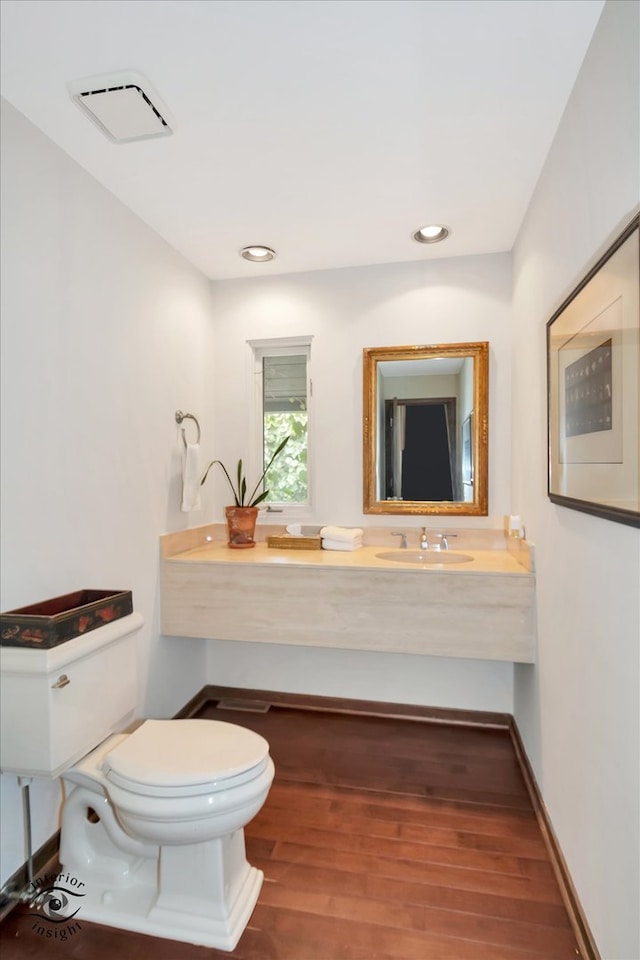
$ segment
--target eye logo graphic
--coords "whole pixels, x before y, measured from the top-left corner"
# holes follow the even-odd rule
[[[56,923],[63,923],[72,919],[80,909],[79,904],[74,911],[75,902],[70,901],[70,897],[81,897],[85,895],[59,886],[52,886],[38,892],[31,900],[31,907],[39,911],[44,919]]]
[[[53,874],[31,881],[30,907],[38,916],[32,928],[38,934],[49,939],[67,940],[82,928],[78,922],[73,922],[82,905],[80,899],[85,895],[79,890],[85,884],[68,874]],[[39,921],[47,921],[45,925]]]

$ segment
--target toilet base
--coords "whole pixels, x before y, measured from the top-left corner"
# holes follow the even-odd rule
[[[157,906],[158,888],[152,884],[137,884],[124,888],[113,888],[94,882],[84,884],[82,905],[77,917],[80,921],[84,920],[165,939],[187,942],[226,951],[234,950],[254,910],[263,882],[263,872],[254,867],[248,866],[228,915],[223,918],[200,912],[199,904],[194,905],[198,912]]]
[[[70,791],[63,808],[60,853],[61,868],[80,882],[81,898],[77,918],[150,935],[230,951],[234,949],[254,910],[263,881],[263,873],[247,862],[243,827],[228,834],[194,842],[155,844],[125,833],[111,803],[104,793],[79,784]],[[155,833],[170,832],[174,837],[178,829],[199,835],[203,821],[176,821],[163,822],[141,821],[146,833],[153,824]],[[219,818],[206,821],[208,832],[219,824]]]

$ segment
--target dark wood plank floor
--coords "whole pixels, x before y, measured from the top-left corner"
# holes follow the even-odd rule
[[[217,709],[210,704],[199,715],[241,724],[261,732],[269,741],[277,775],[264,808],[246,829],[248,859],[266,873],[258,907],[233,954],[119,931],[80,921],[80,929],[65,943],[47,941],[32,929],[33,915],[15,910],[0,931],[0,950],[3,960],[45,960],[58,952],[61,958],[140,960],[151,955],[156,960],[342,960],[575,960],[580,955],[507,732],[364,716],[316,712],[274,707],[265,715]]]

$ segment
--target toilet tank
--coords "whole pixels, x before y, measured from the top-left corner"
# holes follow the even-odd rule
[[[55,778],[111,734],[123,729],[134,716],[137,700],[137,673],[136,634],[144,622],[141,614],[132,614],[50,649],[0,647],[0,768],[2,772]]]

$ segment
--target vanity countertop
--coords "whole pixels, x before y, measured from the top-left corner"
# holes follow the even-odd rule
[[[425,565],[380,559],[378,553],[400,551],[388,536],[376,545],[370,543],[355,551],[304,550],[271,548],[262,540],[250,549],[229,549],[223,535],[212,526],[164,536],[161,540],[161,612],[163,634],[176,637],[190,637],[439,656],[532,662],[535,657],[535,575],[498,538],[478,537],[466,532],[447,554],[461,553],[473,556],[473,561]]]
[[[390,549],[382,546],[366,546],[354,551],[306,550],[272,549],[264,543],[257,543],[254,549],[230,549],[224,541],[214,541],[165,557],[164,562],[184,564],[223,564],[255,567],[260,566],[275,567],[365,570],[373,572],[399,572],[421,576],[435,573],[440,574],[496,575],[532,578],[532,574],[507,550],[495,549],[476,550],[451,548],[449,554],[462,553],[474,557],[472,561],[442,564],[432,563],[427,566],[409,562],[405,563],[381,559],[376,555]]]

